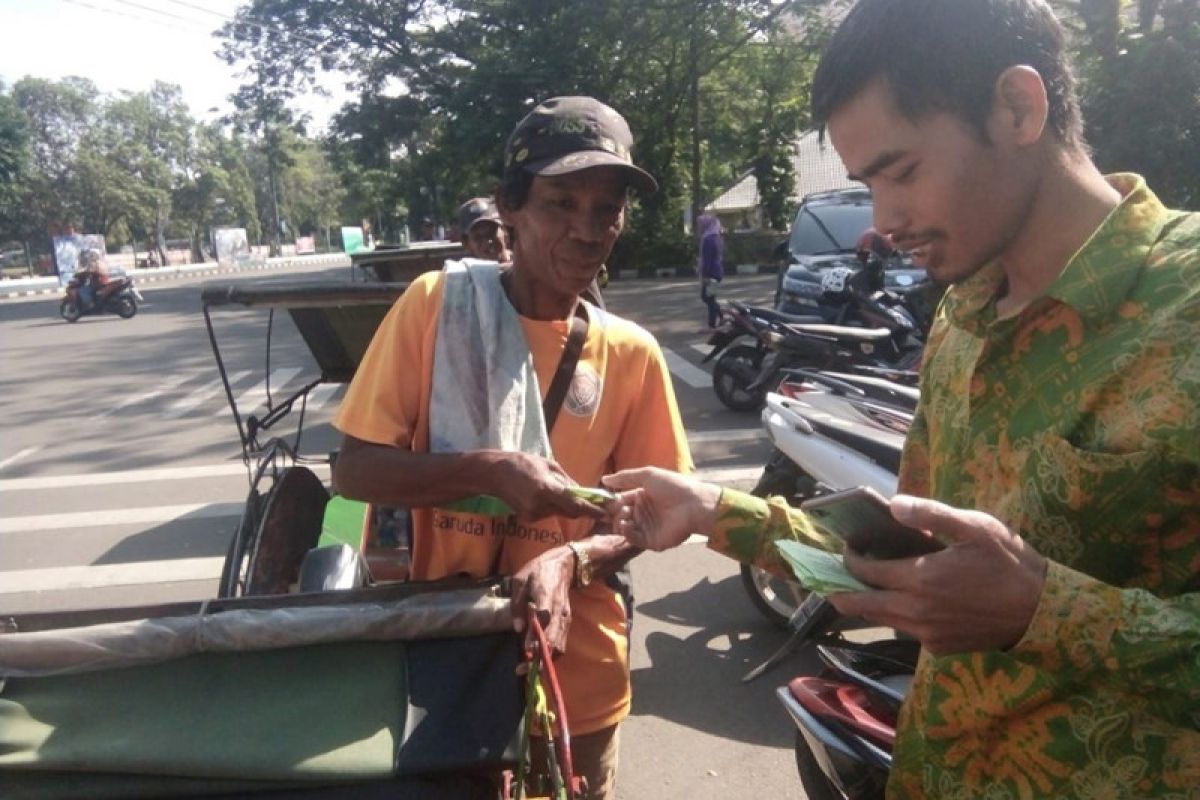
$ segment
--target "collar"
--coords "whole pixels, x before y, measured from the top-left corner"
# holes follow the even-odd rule
[[[1168,217],[1168,212],[1139,175],[1125,173],[1106,176],[1106,180],[1122,195],[1122,200],[1071,259],[1061,273],[1045,292],[1045,296],[1072,307],[1086,322],[1099,323],[1110,317],[1135,285]],[[945,308],[949,321],[970,331],[994,319],[994,301],[1004,283],[1003,269],[998,261],[987,265],[974,275],[947,291]]]

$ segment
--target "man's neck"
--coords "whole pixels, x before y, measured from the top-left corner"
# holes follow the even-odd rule
[[[1040,180],[1037,197],[1019,233],[1001,258],[1006,278],[1006,291],[997,301],[997,316],[1013,316],[1043,293],[1061,274],[1071,259],[1099,227],[1121,200],[1121,194],[1108,183],[1086,155],[1073,152],[1058,152]]]
[[[502,272],[502,283],[511,304],[520,315],[534,320],[561,320],[569,318],[574,311],[578,297],[548,292],[544,284],[532,280],[514,264]]]

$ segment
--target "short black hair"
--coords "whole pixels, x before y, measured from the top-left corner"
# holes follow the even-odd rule
[[[526,203],[532,187],[534,175],[519,168],[507,169],[495,191],[495,200],[499,208],[507,210],[518,210]]]
[[[954,113],[974,128],[983,141],[987,141],[986,124],[992,107],[995,82],[1007,68],[1027,64],[1040,74],[1048,94],[1048,124],[1064,146],[1083,147],[1082,123],[1072,70],[1065,54],[1063,29],[1045,0],[859,0],[834,34],[813,78],[812,107],[814,121],[822,130],[833,113],[878,78],[885,79],[901,114],[912,120],[933,112]]]

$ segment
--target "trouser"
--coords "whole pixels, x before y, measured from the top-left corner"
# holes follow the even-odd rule
[[[720,308],[717,299],[717,288],[720,282],[719,280],[709,278],[702,281],[700,298],[707,304],[708,320],[709,327],[716,327],[720,317]]]
[[[619,744],[619,723],[599,731],[570,738],[574,773],[586,777],[589,800],[615,800],[615,778],[618,764]],[[539,774],[546,761],[547,739],[535,736],[531,740],[531,756],[535,775]]]

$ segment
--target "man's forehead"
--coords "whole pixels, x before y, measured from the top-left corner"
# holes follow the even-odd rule
[[[593,187],[623,193],[633,185],[624,170],[616,166],[602,165],[559,175],[536,175],[533,183],[550,189],[571,190]]]

